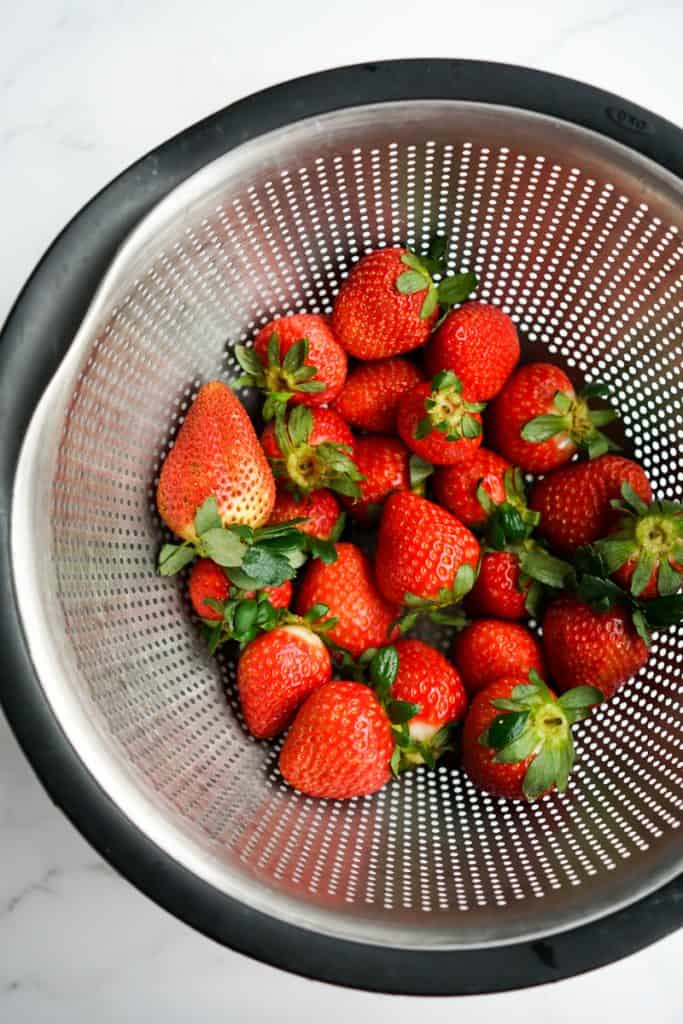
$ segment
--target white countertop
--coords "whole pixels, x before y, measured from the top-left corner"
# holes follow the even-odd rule
[[[521,64],[565,74],[614,91],[676,121],[681,107],[680,41],[683,36],[683,8],[677,0],[646,5],[608,0],[441,3],[430,6],[404,0],[345,0],[344,4],[255,0],[239,5],[220,0],[30,0],[21,4],[0,0],[0,187],[4,259],[0,283],[0,324],[32,267],[57,232],[88,198],[134,159],[169,136],[242,95],[284,79],[328,66],[396,57],[443,56],[487,59]],[[683,931],[619,963],[582,977],[522,993],[430,1001],[372,995],[333,988],[282,973],[219,947],[169,916],[115,874],[81,838],[49,801],[0,715],[0,1020],[5,1024],[157,1022],[268,1022],[282,1019],[333,1023],[358,1018],[400,1024],[428,1015],[431,1022],[533,1021],[540,1014],[556,1024],[572,1021],[641,1023],[645,1013],[662,1024],[683,1020],[683,997],[678,974],[683,953]]]

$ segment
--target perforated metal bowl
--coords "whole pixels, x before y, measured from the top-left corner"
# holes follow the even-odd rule
[[[6,706],[32,759],[82,828],[146,889],[182,915],[231,944],[306,973],[389,990],[462,991],[531,983],[552,976],[555,946],[533,941],[582,925],[628,905],[673,879],[681,866],[681,640],[674,632],[659,637],[647,668],[581,728],[578,768],[566,797],[550,796],[530,808],[478,794],[452,764],[414,772],[372,797],[344,802],[311,800],[287,789],[276,772],[277,747],[255,741],[243,730],[233,688],[235,655],[209,659],[187,614],[182,587],[154,575],[154,562],[161,536],[153,499],[157,472],[179,423],[202,381],[236,376],[233,348],[274,315],[301,310],[325,312],[354,260],[374,246],[406,243],[420,252],[435,230],[451,237],[450,266],[477,270],[480,297],[509,312],[536,357],[559,358],[586,377],[614,383],[628,439],[660,497],[682,497],[681,184],[674,175],[676,130],[640,111],[636,142],[664,153],[659,164],[605,136],[558,117],[521,109],[518,91],[545,84],[532,105],[558,102],[558,80],[529,73],[498,69],[498,96],[477,86],[478,66],[416,62],[329,73],[246,101],[163,148],[105,192],[60,241],[72,269],[61,294],[49,290],[58,273],[59,249],[47,258],[7,326],[2,352],[7,435],[6,502],[13,486],[10,546],[15,600],[3,603],[12,677],[4,682]],[[148,207],[154,207],[118,249],[77,331],[104,253]],[[611,135],[626,132],[618,101],[570,83],[576,96],[599,98]],[[482,983],[477,965],[501,963],[500,946],[514,944],[503,970]],[[588,962],[575,952],[569,971],[605,960],[599,948]],[[35,404],[62,348],[65,356]],[[51,327],[56,349],[39,350]],[[176,179],[188,178],[155,206]],[[92,252],[97,272],[82,270]]]

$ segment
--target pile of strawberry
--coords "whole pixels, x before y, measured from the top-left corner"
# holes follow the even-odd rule
[[[514,323],[497,307],[466,299],[476,285],[474,274],[445,274],[445,240],[437,239],[426,257],[392,247],[362,257],[340,289],[331,316],[299,314],[277,318],[258,332],[252,348],[236,347],[244,375],[237,383],[265,392],[260,442],[245,410],[228,386],[216,380],[201,388],[161,469],[157,495],[159,515],[181,542],[162,546],[158,571],[169,576],[189,565],[189,595],[211,653],[226,641],[239,643],[238,687],[245,725],[255,737],[270,739],[288,730],[280,755],[280,771],[287,782],[312,797],[345,798],[373,793],[401,770],[434,762],[459,741],[461,766],[475,785],[498,796],[531,800],[565,786],[574,761],[571,727],[647,663],[651,630],[668,627],[683,619],[683,505],[654,498],[645,472],[600,429],[616,418],[601,384],[590,384],[577,393],[563,369],[544,361],[519,366],[520,346]],[[449,658],[408,632],[428,621],[451,631]],[[542,626],[542,639],[522,622]],[[536,475],[527,499],[525,479]]]

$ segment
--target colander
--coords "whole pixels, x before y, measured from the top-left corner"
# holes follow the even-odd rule
[[[206,379],[238,375],[232,349],[273,316],[295,311],[326,312],[352,263],[372,247],[404,243],[421,252],[435,232],[450,237],[449,265],[477,271],[478,296],[511,314],[531,356],[559,361],[585,378],[614,384],[628,448],[646,467],[658,496],[680,499],[683,468],[681,281],[681,131],[638,107],[570,80],[500,65],[444,61],[408,61],[342,69],[311,76],[245,99],[171,140],[123,174],[76,217],[39,265],[5,327],[0,350],[3,702],[25,750],[53,797],[103,855],[161,904],[216,939],[272,963],[313,977],[383,991],[437,993],[491,991],[560,978],[627,953],[681,924],[682,792],[681,634],[660,634],[647,667],[580,728],[578,768],[567,794],[520,806],[476,792],[453,763],[415,771],[371,797],[343,802],[311,800],[288,789],[277,774],[277,746],[253,741],[242,726],[234,691],[235,653],[209,659],[189,617],[182,584],[155,576],[155,556],[163,535],[153,501],[159,466],[193,397]]]

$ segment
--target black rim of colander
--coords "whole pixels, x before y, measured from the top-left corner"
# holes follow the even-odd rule
[[[352,106],[413,99],[448,99],[494,103],[542,113],[592,129],[635,150],[683,178],[683,132],[674,125],[626,100],[567,78],[509,65],[453,60],[402,60],[346,67],[309,75],[249,96],[184,131],[131,166],[78,213],[45,254],[15,304],[0,337],[0,633],[5,673],[0,694],[8,719],[31,764],[55,802],[92,845],[131,882],[171,913],[222,944],[272,965],[326,982],[386,993],[449,995],[504,991],[558,980],[610,963],[666,935],[683,924],[683,875],[629,906],[589,924],[531,942],[465,951],[433,951],[389,949],[316,935],[253,910],[201,881],[148,839],[110,799],[82,763],[52,711],[33,666],[17,608],[10,562],[10,506],[20,445],[37,402],[62,359],[119,244],[142,217],[171,190],[210,161],[251,138],[301,119]]]

